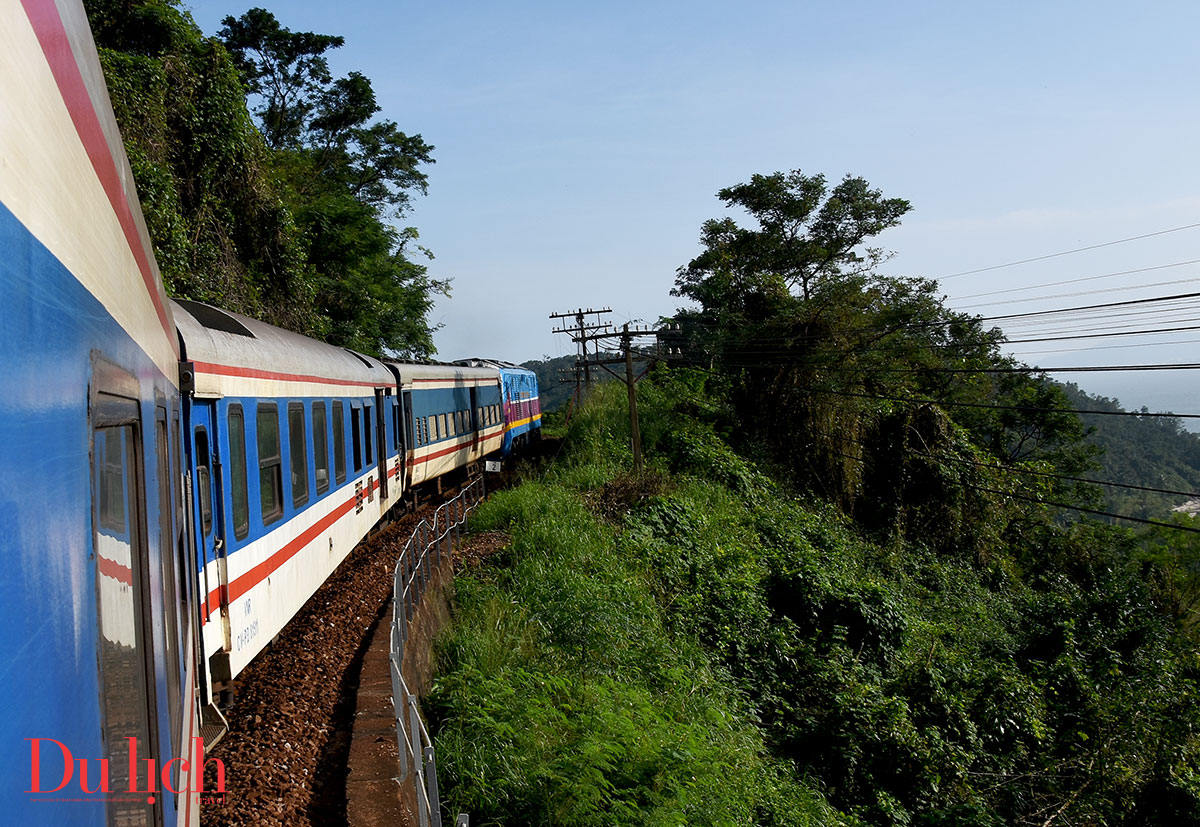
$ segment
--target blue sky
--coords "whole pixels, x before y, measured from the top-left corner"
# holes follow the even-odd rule
[[[453,279],[453,296],[434,312],[440,356],[491,355],[516,361],[571,352],[566,337],[552,335],[549,312],[610,305],[614,321],[653,320],[678,306],[669,295],[675,269],[696,255],[700,223],[724,212],[715,191],[760,173],[797,168],[836,180],[850,172],[915,205],[904,224],[877,239],[895,253],[885,273],[934,277],[1200,223],[1200,112],[1198,108],[1200,5],[1193,2],[825,3],[456,3],[302,2],[272,5],[283,26],[345,36],[330,62],[336,74],[359,70],[372,79],[385,116],[436,146],[429,191],[407,218],[434,253],[433,275]],[[1200,259],[1200,227],[1069,256],[940,281],[951,305],[983,314],[1019,312],[1200,290],[1200,263],[1038,290],[1038,285]],[[1194,361],[1198,334],[1095,341],[1014,348],[1027,361],[1048,366]],[[1129,405],[1200,413],[1193,374],[1179,373],[1063,375]],[[206,0],[186,4],[203,30],[215,34],[223,17],[250,7]],[[1045,335],[1058,322],[1012,325],[1011,337]],[[1063,293],[1115,288],[1120,292],[1038,299]],[[1169,325],[1178,315],[1144,319],[1147,327]]]

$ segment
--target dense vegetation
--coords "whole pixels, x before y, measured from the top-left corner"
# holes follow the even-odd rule
[[[342,38],[289,30],[261,8],[227,20],[219,38],[206,38],[174,0],[85,0],[86,7],[162,276],[170,295],[211,303],[360,351],[424,356],[434,351],[427,316],[435,294],[447,285],[432,279],[419,259],[429,254],[416,244],[417,230],[393,225],[406,214],[412,194],[425,192],[424,164],[433,163],[431,146],[375,115],[379,112],[369,80],[357,72],[340,79],[330,75],[323,53],[342,44]]]
[[[640,389],[642,428],[650,471],[632,475],[622,387],[602,386],[572,424],[563,458],[523,487],[498,495],[480,515],[481,527],[509,532],[509,549],[460,579],[456,623],[441,648],[441,674],[429,703],[449,803],[484,824],[1177,824],[1200,822],[1200,660],[1196,648],[1200,577],[1200,533],[1158,527],[1141,533],[1088,518],[1075,509],[1102,505],[1099,489],[1071,478],[1098,472],[1098,454],[1065,389],[1002,355],[1000,334],[942,306],[928,281],[878,278],[866,242],[908,208],[851,177],[830,189],[823,178],[796,173],[761,176],[720,194],[755,220],[748,229],[726,219],[705,224],[702,255],[680,270],[677,291],[698,305],[678,315],[688,367],[661,368]],[[1180,515],[1180,529],[1200,528]]]
[[[1101,447],[1100,466],[1093,474],[1093,478],[1184,492],[1200,492],[1200,435],[1187,431],[1179,418],[1152,415],[1143,407],[1137,416],[1081,415],[1081,420],[1091,430],[1085,441]],[[1186,503],[1189,497],[1152,492],[1110,489],[1105,492],[1106,508],[1115,513],[1143,518],[1164,519],[1173,508]],[[1072,384],[1066,384],[1064,390],[1072,405],[1079,410],[1124,412],[1117,400],[1088,394]]]

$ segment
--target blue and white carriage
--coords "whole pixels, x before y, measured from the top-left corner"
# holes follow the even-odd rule
[[[6,701],[0,731],[7,823],[198,823],[198,798],[162,789],[162,776],[154,778],[157,794],[130,801],[127,753],[134,743],[140,758],[155,758],[159,769],[176,758],[187,760],[199,726],[193,681],[197,647],[184,485],[178,343],[171,310],[161,285],[84,12],[78,1],[25,0],[0,7],[0,441],[0,573],[5,593],[0,609]],[[178,790],[189,783],[181,762],[169,766],[166,779]],[[110,800],[105,802],[99,772],[101,759],[109,759]],[[81,759],[92,772],[84,784]]]
[[[0,777],[7,783],[5,821],[16,823],[198,825],[205,726],[223,687],[263,649],[361,539],[411,492],[508,449],[540,422],[536,388],[519,369],[387,363],[201,304],[166,299],[82,7],[78,0],[11,0],[0,5],[0,477],[0,632],[4,653],[0,668],[9,691],[0,726]],[[131,750],[136,748],[140,778],[128,772]],[[108,761],[108,789],[101,788],[99,762]]]

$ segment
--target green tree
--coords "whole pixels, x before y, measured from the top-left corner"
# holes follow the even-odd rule
[[[333,83],[324,53],[345,43],[342,37],[305,32],[293,32],[281,26],[271,12],[261,8],[252,8],[239,18],[227,16],[218,35],[233,56],[250,94],[260,96],[263,100],[254,111],[260,118],[264,140],[275,149],[300,145],[319,96]]]
[[[717,195],[730,207],[741,207],[758,223],[758,229],[740,227],[731,219],[712,219],[703,224],[701,240],[706,250],[678,272],[675,294],[704,302],[715,298],[710,288],[720,284],[732,293],[789,291],[798,288],[806,300],[819,280],[849,273],[868,272],[884,255],[876,248],[862,248],[864,242],[898,223],[912,205],[904,199],[884,197],[861,177],[847,176],[830,191],[824,175],[807,175],[798,170],[767,175],[754,174],[749,182],[722,189]]]
[[[1088,468],[1093,451],[1079,444],[1086,432],[1055,385],[1000,353],[1003,333],[944,306],[933,280],[879,276],[873,269],[888,256],[870,240],[898,222],[911,206],[905,199],[888,198],[861,178],[849,176],[831,190],[823,176],[795,172],[761,175],[717,193],[727,206],[744,209],[753,223],[743,227],[730,218],[707,220],[701,232],[702,252],[677,272],[674,294],[697,301],[699,308],[679,312],[694,359],[718,368],[732,380],[735,404],[749,438],[764,444],[798,481],[837,502],[867,524],[950,547],[984,542],[976,529],[994,498],[984,494],[1011,488],[1007,481],[982,479],[979,466],[1036,466],[1036,470],[1075,473]],[[1092,487],[1058,483],[1016,485],[1026,496],[1065,502],[1095,502]]]
[[[339,79],[331,76],[323,54],[344,44],[340,37],[309,32],[294,32],[280,24],[271,12],[255,7],[238,18],[226,17],[220,35],[240,69],[251,98],[262,98],[255,108],[264,136],[274,149],[275,168],[287,187],[288,201],[308,243],[307,259],[316,273],[315,304],[325,324],[324,336],[333,342],[377,354],[389,353],[417,358],[430,355],[434,349],[427,317],[436,293],[448,295],[449,282],[430,278],[426,266],[412,257],[432,259],[413,227],[396,228],[391,222],[402,219],[411,207],[412,194],[427,192],[427,177],[421,167],[433,163],[432,148],[420,135],[407,135],[391,120],[374,120],[380,110],[370,80],[357,71]]]

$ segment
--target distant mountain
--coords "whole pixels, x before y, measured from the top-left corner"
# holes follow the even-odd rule
[[[1180,418],[1145,415],[1151,413],[1143,408],[1132,416],[1080,415],[1085,424],[1095,429],[1087,440],[1104,448],[1102,468],[1089,475],[1095,479],[1148,487],[1200,493],[1200,435],[1187,431]],[[1120,514],[1151,519],[1169,518],[1172,508],[1188,501],[1187,497],[1106,487],[1107,509]],[[1080,410],[1125,412],[1116,400],[1089,394],[1071,382],[1062,386],[1073,406]]]
[[[542,410],[547,412],[557,410],[565,406],[575,393],[575,382],[562,381],[573,374],[576,358],[575,354],[544,360],[532,360],[522,363],[522,367],[532,370],[537,376]]]
[[[538,380],[542,411],[554,411],[563,408],[574,395],[576,388],[574,377],[577,357],[572,355],[542,360],[532,360],[524,362],[521,366],[534,371]],[[592,367],[591,372],[591,380],[595,384],[616,380],[614,376],[601,367]],[[646,367],[646,362],[635,354],[634,363],[635,374],[641,374]],[[625,369],[623,365],[611,365],[610,369],[623,377]]]

